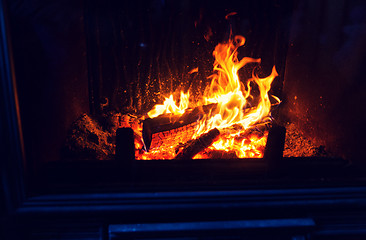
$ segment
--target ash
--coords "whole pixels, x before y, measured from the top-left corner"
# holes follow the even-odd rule
[[[138,132],[141,124],[139,119],[135,116],[129,115],[123,115],[114,111],[109,111],[98,117],[94,117],[87,114],[84,114],[75,121],[72,125],[62,150],[62,157],[66,160],[107,160],[114,159],[115,155],[115,142],[116,132],[119,127],[129,127],[133,129],[135,134],[135,141],[136,151],[142,151],[143,145],[141,141],[141,137],[135,132]]]
[[[101,121],[96,120],[98,119],[93,118],[87,114],[84,114],[76,120],[73,124],[66,139],[62,153],[63,159],[95,159],[100,160],[109,159],[113,157],[114,153],[115,145],[113,144],[115,136],[115,129],[118,129],[113,127],[112,121],[106,119],[113,119],[111,114]]]
[[[75,121],[72,126],[66,139],[62,152],[63,159],[79,159],[77,160],[86,159],[106,160],[114,158],[115,150],[115,135],[118,127],[130,127],[136,130],[136,125],[139,124],[136,119],[116,112],[109,112],[98,118],[91,117],[87,114],[84,114]],[[284,151],[284,157],[331,157],[330,153],[326,151],[325,147],[312,139],[308,138],[292,123],[288,123],[286,126],[286,137]],[[142,144],[139,142],[141,138],[135,134],[135,144],[137,147],[136,151],[142,151]]]
[[[325,146],[318,143],[313,139],[307,137],[296,127],[294,123],[288,123],[286,126],[286,134],[285,145],[283,155],[285,157],[331,157],[331,155],[327,150],[326,152]]]

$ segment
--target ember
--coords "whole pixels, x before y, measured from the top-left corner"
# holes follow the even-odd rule
[[[305,136],[295,125],[294,123],[288,123],[286,126],[286,139],[285,144],[284,153],[283,153],[285,157],[315,157],[313,156],[320,157],[334,157],[333,154],[327,151],[323,143],[320,142]]]

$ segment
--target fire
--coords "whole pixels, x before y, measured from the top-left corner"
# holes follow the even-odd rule
[[[150,118],[154,118],[162,114],[173,113],[171,114],[179,115],[183,114],[188,107],[189,103],[189,92],[186,94],[182,92],[181,91],[180,97],[180,101],[179,106],[177,106],[175,100],[174,102],[173,94],[166,98],[163,104],[156,104],[152,110],[147,113]]]
[[[222,150],[228,152],[232,149],[234,150],[237,157],[240,158],[255,158],[262,157],[263,152],[266,144],[267,134],[263,135],[265,136],[261,136],[253,135],[247,138],[240,141],[238,141],[234,138],[222,138],[214,143],[213,144],[210,148],[212,150]]]
[[[260,63],[261,59],[256,59],[245,57],[239,60],[238,57],[238,48],[244,45],[246,39],[242,36],[236,36],[227,42],[218,44],[213,53],[215,60],[213,68],[213,74],[209,77],[211,81],[210,85],[206,88],[201,100],[197,103],[189,103],[189,93],[181,92],[179,102],[171,95],[165,99],[164,103],[156,105],[147,115],[151,118],[155,118],[163,114],[182,115],[193,106],[204,106],[211,105],[215,106],[211,110],[196,122],[193,139],[197,138],[201,135],[215,128],[220,131],[220,138],[202,152],[196,155],[195,158],[204,158],[208,156],[208,152],[213,151],[232,153],[238,158],[255,157],[262,157],[268,134],[264,131],[253,131],[269,121],[269,117],[271,108],[271,102],[268,94],[273,80],[278,75],[274,66],[271,74],[265,78],[260,78],[253,72],[252,77],[243,83],[239,77],[239,70],[251,63]],[[176,146],[172,146],[167,149],[155,149],[147,153],[136,156],[141,159],[156,159],[174,158],[175,153],[174,150]],[[255,85],[258,92],[254,97],[253,91]],[[280,100],[274,96],[275,101]]]
[[[239,79],[238,71],[246,65],[250,63],[260,63],[261,59],[256,59],[245,57],[239,61],[237,57],[237,49],[245,44],[245,38],[241,36],[236,36],[233,41],[231,40],[227,43],[218,44],[213,53],[215,59],[214,68],[215,74],[211,75],[212,81],[206,98],[205,103],[218,103],[218,110],[204,125],[203,132],[215,127],[221,129],[228,128],[234,125],[241,125],[244,130],[256,123],[268,115],[270,111],[271,105],[268,94],[273,79],[278,75],[274,66],[270,76],[262,79],[253,74],[252,78],[247,81],[245,86]],[[246,111],[249,98],[252,98],[251,93],[251,82],[255,82],[258,86],[260,94],[259,102],[257,106]]]

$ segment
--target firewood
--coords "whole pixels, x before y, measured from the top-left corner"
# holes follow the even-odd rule
[[[249,135],[253,133],[257,133],[258,134],[263,133],[270,130],[272,126],[272,122],[270,121],[264,121],[255,124],[251,126],[245,131],[245,135]]]
[[[176,156],[175,159],[180,159],[178,160],[185,159],[192,159],[195,155],[209,147],[211,144],[217,140],[220,134],[220,132],[216,127],[208,132],[204,134],[203,134],[196,139],[192,141],[186,146],[179,151]]]
[[[197,107],[193,109],[187,109],[184,114],[180,115],[167,114],[163,114],[155,118],[148,118],[143,121],[143,127],[142,134],[146,150],[156,149],[178,145],[180,143],[185,143],[190,140],[191,140],[195,133],[195,130],[199,120],[205,115],[206,115],[215,108],[216,108],[217,104],[206,105]]]

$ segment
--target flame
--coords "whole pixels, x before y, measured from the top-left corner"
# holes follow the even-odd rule
[[[214,69],[215,73],[211,76],[212,80],[205,103],[218,103],[218,110],[214,116],[209,119],[203,131],[207,131],[207,128],[216,128],[221,129],[229,127],[235,124],[240,124],[245,129],[257,122],[269,114],[271,106],[269,99],[268,92],[273,79],[278,75],[274,66],[270,76],[262,79],[253,74],[252,78],[248,80],[245,86],[239,79],[238,71],[246,65],[250,63],[260,63],[261,59],[256,59],[245,57],[239,61],[237,57],[237,51],[238,47],[243,46],[245,42],[245,38],[241,36],[236,36],[233,41],[217,45],[213,54],[215,58]],[[255,82],[258,86],[260,93],[260,98],[257,107],[253,108],[248,112],[245,111],[248,98],[251,98],[251,82]]]
[[[240,141],[236,141],[235,138],[222,138],[218,141],[217,141],[212,145],[211,149],[216,150],[223,150],[227,152],[231,150],[235,151],[237,157],[242,158],[249,158],[262,157],[263,153],[262,153],[265,147],[266,143],[266,138],[268,134],[266,134],[266,135],[262,137],[255,135],[253,135],[247,138]]]
[[[210,113],[205,115],[198,123],[194,138],[216,127],[221,132],[220,139],[211,145],[208,149],[229,152],[235,152],[236,156],[240,158],[249,157],[262,157],[267,138],[267,134],[248,134],[247,131],[254,125],[269,119],[271,104],[268,93],[270,89],[271,84],[276,76],[278,75],[274,66],[272,72],[268,77],[260,78],[253,72],[251,78],[244,83],[239,77],[239,70],[249,64],[254,63],[259,64],[262,60],[245,57],[239,60],[238,57],[238,48],[244,45],[246,39],[242,36],[236,36],[227,42],[218,44],[213,53],[215,60],[213,68],[213,73],[210,77],[211,83],[206,89],[201,101],[194,106],[213,104],[217,105]],[[156,105],[148,114],[151,119],[162,114],[170,113],[178,115],[183,114],[190,104],[189,99],[189,92],[185,94],[181,92],[178,106],[172,95],[165,99],[164,103]],[[260,94],[252,94],[255,85]],[[280,101],[277,97],[273,96],[276,101]],[[197,157],[205,157],[200,154]],[[256,103],[254,107],[252,105]]]
[[[165,100],[163,104],[159,104],[154,106],[152,110],[147,113],[150,118],[154,118],[162,114],[173,113],[171,114],[179,115],[183,114],[186,109],[188,108],[189,102],[189,91],[186,95],[183,91],[180,94],[180,101],[179,106],[177,106],[172,94],[167,98],[165,98]]]

